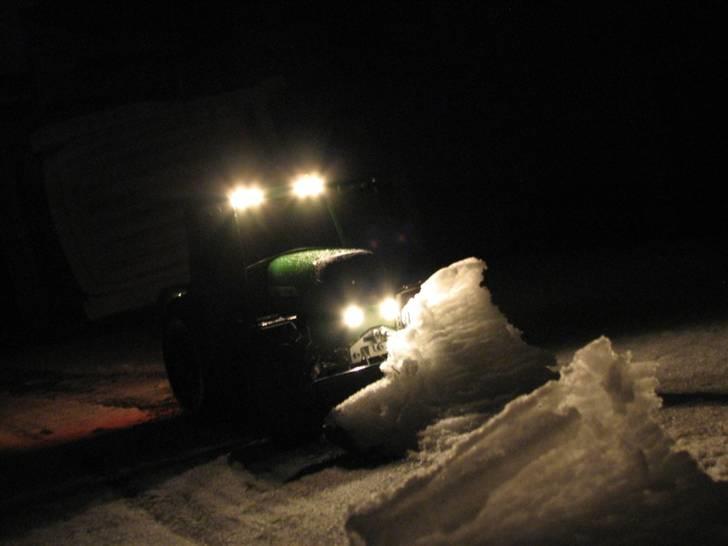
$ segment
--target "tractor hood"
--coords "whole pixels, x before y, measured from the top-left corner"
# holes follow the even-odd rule
[[[287,287],[300,289],[321,284],[329,277],[336,276],[339,271],[362,268],[374,260],[373,253],[367,250],[350,248],[318,248],[296,250],[286,253],[275,258],[268,263],[268,278],[271,287]]]

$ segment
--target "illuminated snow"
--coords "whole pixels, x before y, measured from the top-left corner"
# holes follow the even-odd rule
[[[342,456],[319,443],[293,451],[274,451],[268,455],[244,450],[207,461],[205,457],[122,478],[79,493],[0,515],[0,543],[27,546],[42,544],[252,544],[509,544],[728,544],[725,513],[728,484],[712,482],[653,425],[653,416],[716,479],[728,480],[728,410],[724,404],[707,402],[656,409],[654,365],[640,361],[655,359],[671,371],[672,389],[716,384],[725,365],[728,322],[646,335],[640,344],[635,338],[614,340],[619,349],[634,346],[637,363],[612,352],[609,340],[600,339],[577,354],[563,352],[563,376],[511,401],[497,416],[492,417],[489,403],[456,403],[448,410],[446,395],[423,403],[422,422],[432,422],[419,433],[419,450],[408,458],[373,467]],[[438,286],[449,287],[467,308],[459,309],[447,300],[422,306],[429,311],[449,309],[463,317],[497,316],[479,283],[481,264],[467,260],[441,277]],[[499,338],[504,328],[479,326],[494,344],[489,348],[470,340],[454,355],[486,372],[494,364],[474,353],[496,355],[504,368],[509,363],[508,346],[524,351],[522,344]],[[444,339],[464,338],[450,329],[474,330],[472,324],[448,324],[423,314],[420,328],[440,328],[439,346],[432,331],[411,331],[406,335],[431,347],[421,347],[422,356],[445,354],[433,348],[446,346]],[[371,410],[375,425],[385,423],[373,442],[400,432],[409,439],[419,425],[401,429]],[[380,392],[375,406],[358,401],[357,408],[392,407],[406,414],[420,407],[388,399]],[[445,373],[445,368],[420,375],[421,384],[389,391],[421,396],[431,391],[425,380]],[[107,360],[119,354],[94,352],[84,356],[110,374]],[[435,362],[462,372],[463,366],[443,358],[417,363],[418,372]],[[346,415],[343,422],[365,425],[367,416]],[[470,305],[475,298],[488,308],[477,313]],[[58,352],[78,365],[77,352]],[[402,347],[398,355],[415,354],[411,348]],[[127,369],[125,361],[111,370]],[[522,367],[527,378],[531,367]]]
[[[722,515],[727,496],[724,484],[715,484],[685,452],[677,451],[653,418],[661,403],[656,393],[655,362],[632,362],[630,353],[616,354],[607,338],[599,338],[575,353],[573,360],[560,370],[560,377],[512,400],[494,417],[487,409],[500,392],[512,394],[520,376],[533,389],[538,353],[523,344],[502,315],[493,307],[486,289],[474,283],[482,263],[470,258],[440,271],[425,283],[421,296],[409,305],[414,322],[397,336],[383,379],[338,407],[335,418],[361,446],[410,444],[413,433],[425,423],[432,423],[419,433],[419,460],[423,468],[403,485],[374,497],[351,514],[346,526],[353,544],[616,544],[659,543],[727,543],[728,528]],[[503,370],[514,370],[508,381],[503,381]]]
[[[519,333],[492,303],[489,291],[482,284],[485,265],[481,260],[469,258],[437,271],[422,286],[420,291],[406,306],[404,311],[410,318],[409,325],[392,336],[388,342],[389,358],[381,367],[385,377],[352,396],[333,411],[331,417],[336,425],[347,431],[359,448],[395,452],[416,447],[417,433],[436,420],[473,413],[496,412],[505,402],[540,385],[552,376],[546,366],[554,362],[550,355],[523,342]]]

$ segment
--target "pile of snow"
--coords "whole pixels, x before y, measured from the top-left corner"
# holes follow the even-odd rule
[[[474,258],[468,258],[435,272],[421,287],[420,292],[409,301],[404,310],[410,319],[408,326],[393,334],[388,341],[389,357],[381,368],[385,377],[353,395],[332,411],[330,421],[345,431],[359,449],[398,453],[417,446],[417,433],[439,419],[477,413],[495,413],[509,400],[542,384],[553,376],[547,366],[555,363],[552,356],[523,342],[518,331],[492,303],[490,294],[482,281],[486,263]]]
[[[389,360],[382,366],[386,377],[335,408],[334,419],[360,447],[407,448],[419,439],[421,470],[397,489],[378,496],[351,514],[346,527],[354,544],[591,544],[728,542],[728,526],[724,521],[722,508],[728,498],[725,485],[712,483],[686,452],[678,452],[653,419],[662,402],[656,394],[655,362],[631,362],[631,353],[616,354],[607,338],[602,337],[576,352],[572,361],[560,370],[560,379],[548,380],[544,372],[545,354],[524,344],[516,331],[492,304],[487,290],[480,283],[484,263],[470,258],[437,272],[423,285],[421,293],[406,306],[413,322],[393,337]],[[494,417],[492,408],[505,398],[511,401]]]
[[[510,402],[500,414],[468,433],[460,434],[457,420],[443,420],[422,433],[422,446],[427,452],[425,469],[396,491],[377,498],[349,518],[347,527],[354,544],[567,544],[724,543],[728,540],[728,528],[722,515],[727,495],[724,486],[713,483],[685,452],[673,452],[670,441],[650,416],[661,404],[655,393],[655,364],[630,362],[630,354],[616,355],[607,338],[598,339],[576,353],[572,362],[560,373],[562,377]],[[444,437],[449,447],[442,449]]]

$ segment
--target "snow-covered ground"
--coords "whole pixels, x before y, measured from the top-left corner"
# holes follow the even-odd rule
[[[115,544],[149,546],[185,544],[224,544],[327,545],[348,544],[345,523],[350,508],[373,494],[404,481],[414,470],[416,462],[406,460],[374,467],[349,459],[331,445],[321,443],[249,461],[245,455],[234,454],[189,466],[177,466],[150,476],[143,476],[66,500],[34,508],[16,516],[2,531],[0,543],[23,545],[84,545]]]
[[[260,544],[433,544],[574,543],[578,544],[727,543],[728,529],[722,518],[728,478],[728,407],[719,400],[661,407],[653,391],[658,379],[668,392],[728,393],[724,346],[728,346],[728,323],[720,322],[599,341],[579,347],[561,347],[555,352],[562,376],[539,387],[545,353],[527,346],[493,305],[485,287],[479,286],[482,263],[469,259],[435,275],[411,309],[411,325],[397,336],[383,382],[360,393],[337,410],[336,419],[363,448],[392,446],[392,452],[419,445],[408,457],[378,466],[345,454],[320,441],[293,451],[252,456],[243,452],[139,476],[28,510],[2,523],[2,544]],[[506,400],[491,388],[499,384],[513,401],[500,410]],[[442,321],[444,313],[458,320]],[[524,376],[523,389],[516,379]]]
[[[15,355],[4,357],[0,371],[0,451],[29,449],[60,444],[90,436],[100,431],[125,428],[174,414],[179,411],[170,389],[161,361],[160,343],[155,336],[127,330],[107,333],[92,340],[78,340],[55,348],[41,347],[27,350]]]
[[[618,352],[631,351],[637,360],[650,360],[658,363],[657,375],[659,382],[659,391],[667,393],[728,393],[728,338],[725,334],[724,324],[720,322],[711,322],[703,324],[696,324],[630,335],[623,336],[615,340],[615,347]],[[564,347],[556,352],[557,359],[562,364],[569,361],[576,347]]]

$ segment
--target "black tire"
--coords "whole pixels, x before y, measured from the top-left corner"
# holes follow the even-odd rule
[[[198,415],[204,412],[209,405],[209,387],[206,377],[206,371],[201,357],[200,348],[193,331],[185,321],[178,317],[172,316],[166,322],[163,335],[163,356],[168,378],[173,392],[182,409],[189,414]]]

